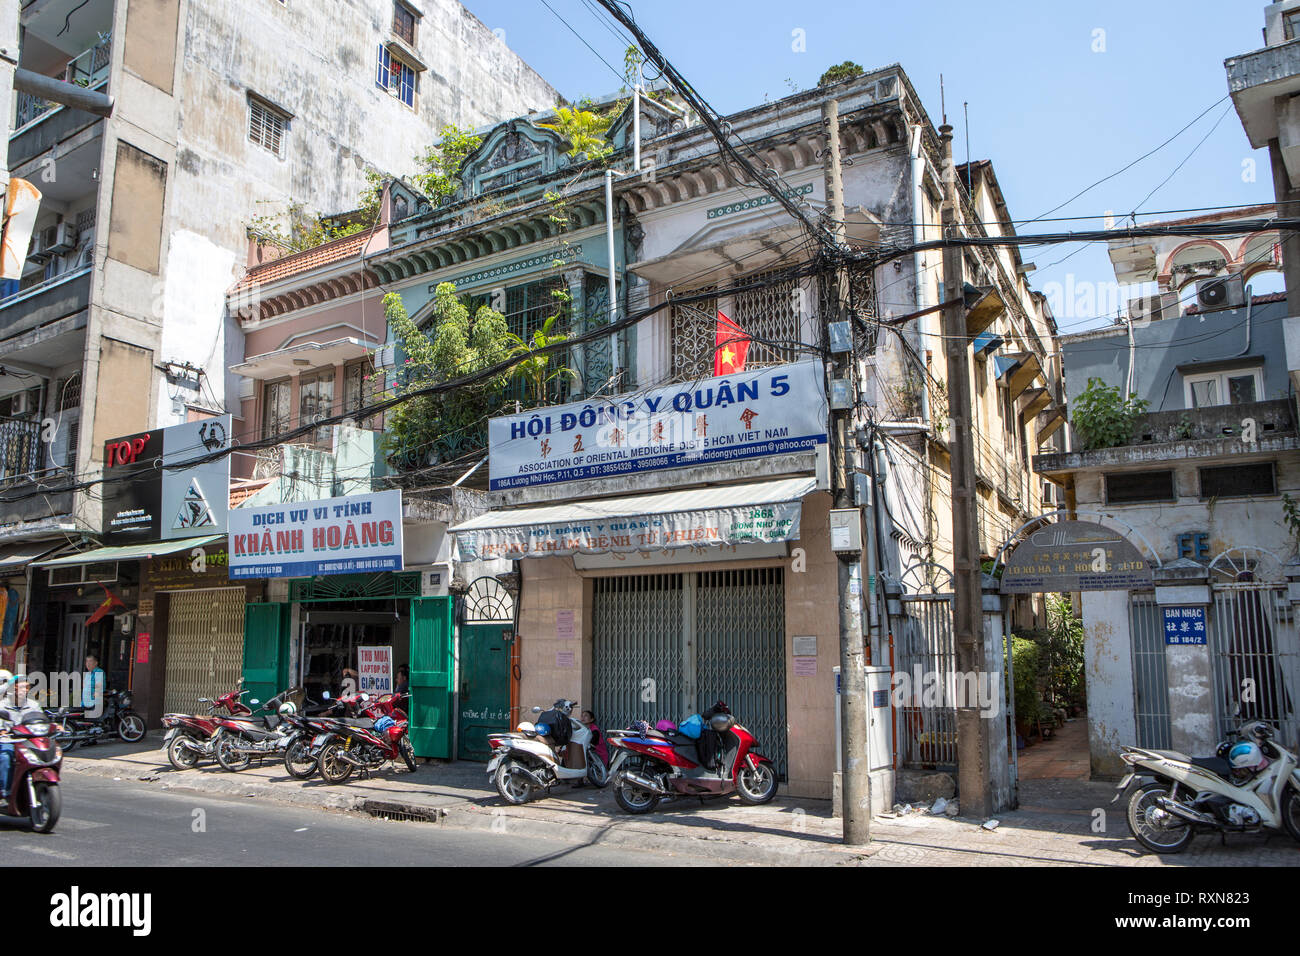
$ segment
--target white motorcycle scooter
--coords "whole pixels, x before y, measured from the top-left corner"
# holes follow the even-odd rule
[[[1214,757],[1195,758],[1177,752],[1124,747],[1120,757],[1132,770],[1118,783],[1116,801],[1132,790],[1125,814],[1130,832],[1145,849],[1162,854],[1182,852],[1197,832],[1257,832],[1262,829],[1284,830],[1300,842],[1300,769],[1296,755],[1273,743],[1274,728],[1261,721],[1241,727],[1237,737],[1221,743]]]
[[[537,723],[522,721],[513,733],[489,734],[488,741],[493,753],[486,770],[503,800],[512,805],[521,805],[538,793],[546,793],[556,784],[564,782],[579,785],[585,780],[600,789],[608,783],[608,768],[595,750],[592,731],[570,715],[577,702],[561,699]],[[553,728],[561,719],[567,723],[567,734],[564,728]],[[532,714],[543,714],[541,707],[532,707]],[[567,766],[580,761],[582,766]],[[549,730],[550,734],[542,734],[541,729]],[[575,759],[564,759],[571,753]]]

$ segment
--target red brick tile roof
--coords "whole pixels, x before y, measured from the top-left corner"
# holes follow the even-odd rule
[[[359,255],[370,234],[370,230],[364,230],[355,234],[337,239],[306,250],[281,257],[250,268],[232,289],[236,290],[255,285],[270,283]]]

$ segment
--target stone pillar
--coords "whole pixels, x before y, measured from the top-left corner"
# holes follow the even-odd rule
[[[570,297],[570,334],[580,334],[588,329],[587,318],[585,314],[584,273],[583,269],[571,269],[564,272],[564,276]],[[574,371],[578,374],[570,398],[577,400],[586,396],[586,372],[585,349],[582,344],[572,346],[571,352]]]
[[[1212,754],[1216,742],[1210,649],[1207,642],[1210,598],[1207,568],[1189,559],[1179,559],[1154,570],[1156,600],[1162,611],[1160,625],[1164,628],[1164,609],[1172,607],[1200,608],[1205,628],[1197,634],[1193,628],[1190,637],[1203,643],[1169,643],[1171,636],[1165,633],[1165,657],[1172,749],[1191,755]]]
[[[1090,767],[1093,776],[1105,778],[1122,776],[1128,768],[1119,758],[1120,747],[1134,744],[1136,737],[1135,703],[1129,591],[1088,591],[1082,593],[1082,610],[1085,632],[1085,671],[1088,693]]]
[[[1017,790],[1018,775],[1014,742],[1009,725],[1008,701],[1014,695],[1008,681],[1010,648],[1005,644],[1008,632],[1006,609],[1007,600],[1000,592],[999,580],[985,573],[982,577],[982,592],[984,655],[987,674],[981,676],[981,688],[987,688],[992,697],[986,708],[981,700],[981,716],[988,720],[989,759],[993,812],[998,813],[1013,809],[1018,805]]]

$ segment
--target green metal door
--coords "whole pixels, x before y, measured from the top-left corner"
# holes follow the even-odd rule
[[[453,665],[452,627],[453,615],[452,597],[412,599],[410,603],[410,689],[411,693],[409,735],[417,757],[449,759],[451,755],[453,712],[453,690],[451,680]]]
[[[510,700],[510,652],[513,627],[505,624],[473,624],[464,626],[460,633],[460,688],[457,756],[462,759],[487,761],[491,755],[487,741],[487,734],[509,730]]]
[[[281,603],[245,605],[245,620],[243,672],[243,690],[248,691],[245,701],[256,699],[264,703],[287,688],[288,672],[288,643],[290,605]]]

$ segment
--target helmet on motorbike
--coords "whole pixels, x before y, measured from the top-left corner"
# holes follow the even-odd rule
[[[1247,736],[1258,741],[1265,741],[1271,739],[1275,734],[1274,728],[1268,723],[1264,721],[1256,721],[1242,728],[1242,736]]]
[[[291,702],[286,701],[279,706],[277,713],[282,716],[290,716],[296,714],[297,710],[296,706]]]
[[[709,718],[708,722],[711,729],[717,733],[721,733],[730,729],[734,724],[734,719],[730,714],[724,713],[718,713]]]
[[[1231,747],[1228,753],[1228,761],[1234,769],[1260,769],[1267,763],[1259,746],[1255,742],[1244,741],[1238,743]]]

